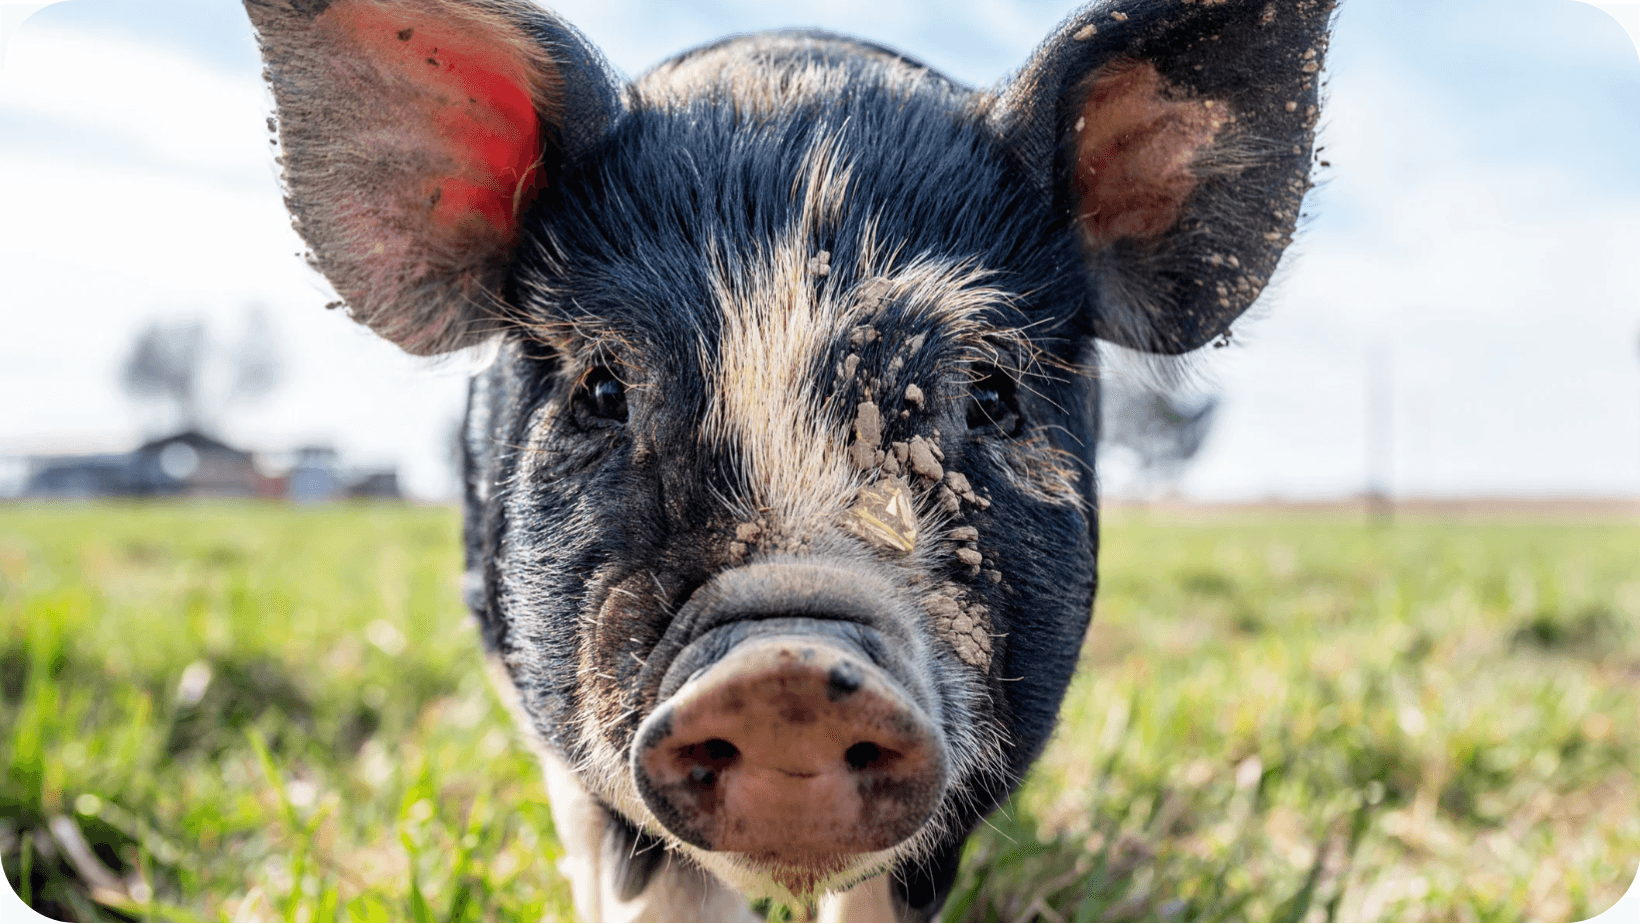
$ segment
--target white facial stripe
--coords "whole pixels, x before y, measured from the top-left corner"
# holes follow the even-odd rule
[[[790,193],[801,209],[789,232],[765,251],[726,258],[723,244],[713,246],[714,294],[724,318],[717,360],[701,357],[714,382],[704,437],[719,446],[731,447],[740,460],[745,509],[734,512],[748,519],[767,517],[786,531],[829,523],[851,503],[863,475],[847,461],[848,424],[854,409],[828,406],[832,353],[839,338],[855,327],[872,323],[883,300],[893,300],[901,320],[924,319],[942,339],[983,355],[997,350],[996,340],[1015,337],[989,329],[984,313],[1009,299],[1008,294],[985,284],[990,273],[974,265],[920,255],[902,263],[897,252],[884,253],[876,238],[876,222],[867,222],[857,249],[862,264],[848,275],[865,282],[847,291],[833,285],[826,244],[847,209],[852,166],[839,155],[835,134],[822,134],[810,150]]]

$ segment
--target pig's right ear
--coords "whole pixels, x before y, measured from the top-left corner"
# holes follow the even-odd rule
[[[502,292],[524,214],[538,192],[554,181],[557,168],[599,139],[619,111],[617,84],[597,53],[567,24],[524,0],[244,0],[256,29],[277,109],[288,208],[317,268],[328,278],[357,320],[411,353],[425,356],[471,345],[496,330],[505,311]]]
[[[1069,19],[999,95],[993,123],[1076,234],[1086,257],[1095,335],[1133,349],[1170,355],[1193,350],[1223,335],[1266,285],[1293,233],[1309,178],[1320,78],[1334,0],[1151,0],[1091,5]]]

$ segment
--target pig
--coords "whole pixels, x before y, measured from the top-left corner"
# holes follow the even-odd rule
[[[732,37],[679,55],[628,82],[566,21],[523,0],[247,0],[273,95],[287,204],[310,255],[356,320],[416,356],[472,349],[490,357],[472,382],[465,426],[465,594],[501,691],[540,753],[577,913],[587,919],[745,919],[760,897],[837,919],[931,920],[951,893],[965,837],[1016,788],[1049,739],[1088,624],[1096,585],[1097,340],[1168,357],[1220,342],[1273,276],[1310,188],[1319,83],[1333,12],[1332,0],[1108,0],[1075,11],[1007,81],[976,91],[884,46],[814,30]]]

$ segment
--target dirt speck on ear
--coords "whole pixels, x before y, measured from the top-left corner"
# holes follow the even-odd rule
[[[958,541],[977,542],[979,535],[977,528],[970,526],[955,527],[949,532],[948,537],[954,541]]]
[[[850,339],[850,344],[856,348],[873,343],[880,337],[875,327],[864,325],[851,328]]]
[[[857,354],[851,353],[845,359],[843,369],[843,378],[848,379],[853,377],[858,366],[861,361],[861,357]]]
[[[924,395],[920,387],[915,384],[911,384],[906,387],[904,396],[907,403],[921,408],[924,401]]]
[[[963,548],[956,550],[955,554],[956,558],[964,564],[977,570],[983,562],[983,557],[981,553],[972,549]]]
[[[945,512],[954,515],[961,512],[961,504],[959,498],[948,488],[942,486],[938,493],[938,501],[940,508]]]
[[[762,527],[755,523],[741,523],[736,526],[736,539],[741,542],[748,543],[756,541],[762,534]]]

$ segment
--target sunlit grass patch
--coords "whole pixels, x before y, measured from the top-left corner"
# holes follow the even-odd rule
[[[1059,735],[1004,819],[974,839],[952,914],[971,919],[1575,920],[1599,913],[1626,891],[1640,862],[1640,705],[1640,529],[1624,525],[1406,523],[1375,530],[1351,521],[1253,519],[1197,524],[1129,519],[1106,530],[1101,594],[1081,673],[1069,697]]]
[[[0,661],[7,667],[0,706],[0,838],[9,882],[45,913],[71,918],[440,920],[525,919],[568,915],[568,892],[554,867],[557,851],[540,776],[484,682],[476,637],[464,621],[455,591],[459,568],[456,517],[442,509],[350,508],[313,511],[233,506],[9,509],[0,512]],[[80,830],[91,854],[77,858],[52,831]]]
[[[1625,525],[1400,523],[1377,531],[1347,520],[1252,518],[1193,524],[1130,517],[1106,526],[1099,607],[1059,734],[1024,790],[974,838],[947,916],[957,919],[1578,919],[1609,907],[1634,878],[1640,843],[1640,528]],[[572,913],[539,771],[484,681],[477,641],[458,602],[458,517],[449,511],[385,507],[303,510],[253,506],[0,508],[0,847],[9,883],[54,917],[186,920],[538,920]]]

